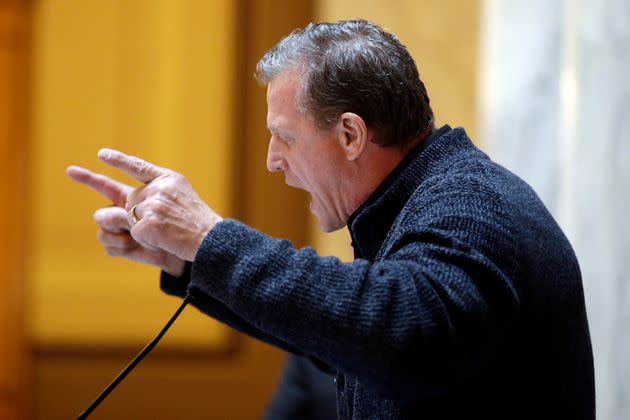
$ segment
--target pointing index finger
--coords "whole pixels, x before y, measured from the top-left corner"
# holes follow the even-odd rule
[[[111,166],[124,172],[137,180],[145,183],[149,183],[158,177],[167,173],[167,169],[158,166],[137,157],[127,155],[119,151],[111,149],[102,149],[98,152],[98,156],[101,161]]]
[[[66,171],[67,173],[73,180],[89,187],[103,196],[111,200],[116,205],[123,208],[125,205],[127,195],[133,190],[131,186],[121,183],[101,174],[96,173],[84,168],[76,166],[69,166]]]

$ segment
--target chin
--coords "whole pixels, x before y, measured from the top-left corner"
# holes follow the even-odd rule
[[[329,233],[336,231],[344,227],[347,223],[340,221],[327,220],[316,215],[316,218],[317,216],[319,222],[320,230],[324,232]]]

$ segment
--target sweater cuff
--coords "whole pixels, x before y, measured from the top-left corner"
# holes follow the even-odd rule
[[[230,219],[225,219],[213,226],[200,245],[192,265],[189,286],[197,288],[209,295],[220,300],[224,300],[225,284],[218,284],[230,278],[230,271],[233,267],[234,262],[243,257],[243,251],[262,241],[263,235],[240,222]]]
[[[176,277],[164,271],[161,271],[160,278],[160,287],[163,292],[169,295],[183,297],[186,295],[189,283],[190,284],[192,263],[186,262],[183,273],[180,277]]]

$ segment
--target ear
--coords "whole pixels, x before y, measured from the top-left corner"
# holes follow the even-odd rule
[[[366,147],[369,140],[369,132],[364,120],[357,114],[350,112],[345,112],[339,117],[338,128],[338,139],[346,158],[351,161],[355,160],[362,154]]]

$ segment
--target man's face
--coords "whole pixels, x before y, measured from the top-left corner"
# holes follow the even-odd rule
[[[283,72],[269,83],[267,93],[267,125],[271,134],[266,165],[271,172],[284,172],[286,184],[308,191],[311,195],[310,211],[318,218],[322,231],[334,231],[344,226],[350,214],[344,199],[343,188],[344,183],[343,166],[346,162],[336,135],[336,127],[326,130],[316,127],[310,116],[297,110],[296,95],[299,88],[299,76],[292,72]]]

